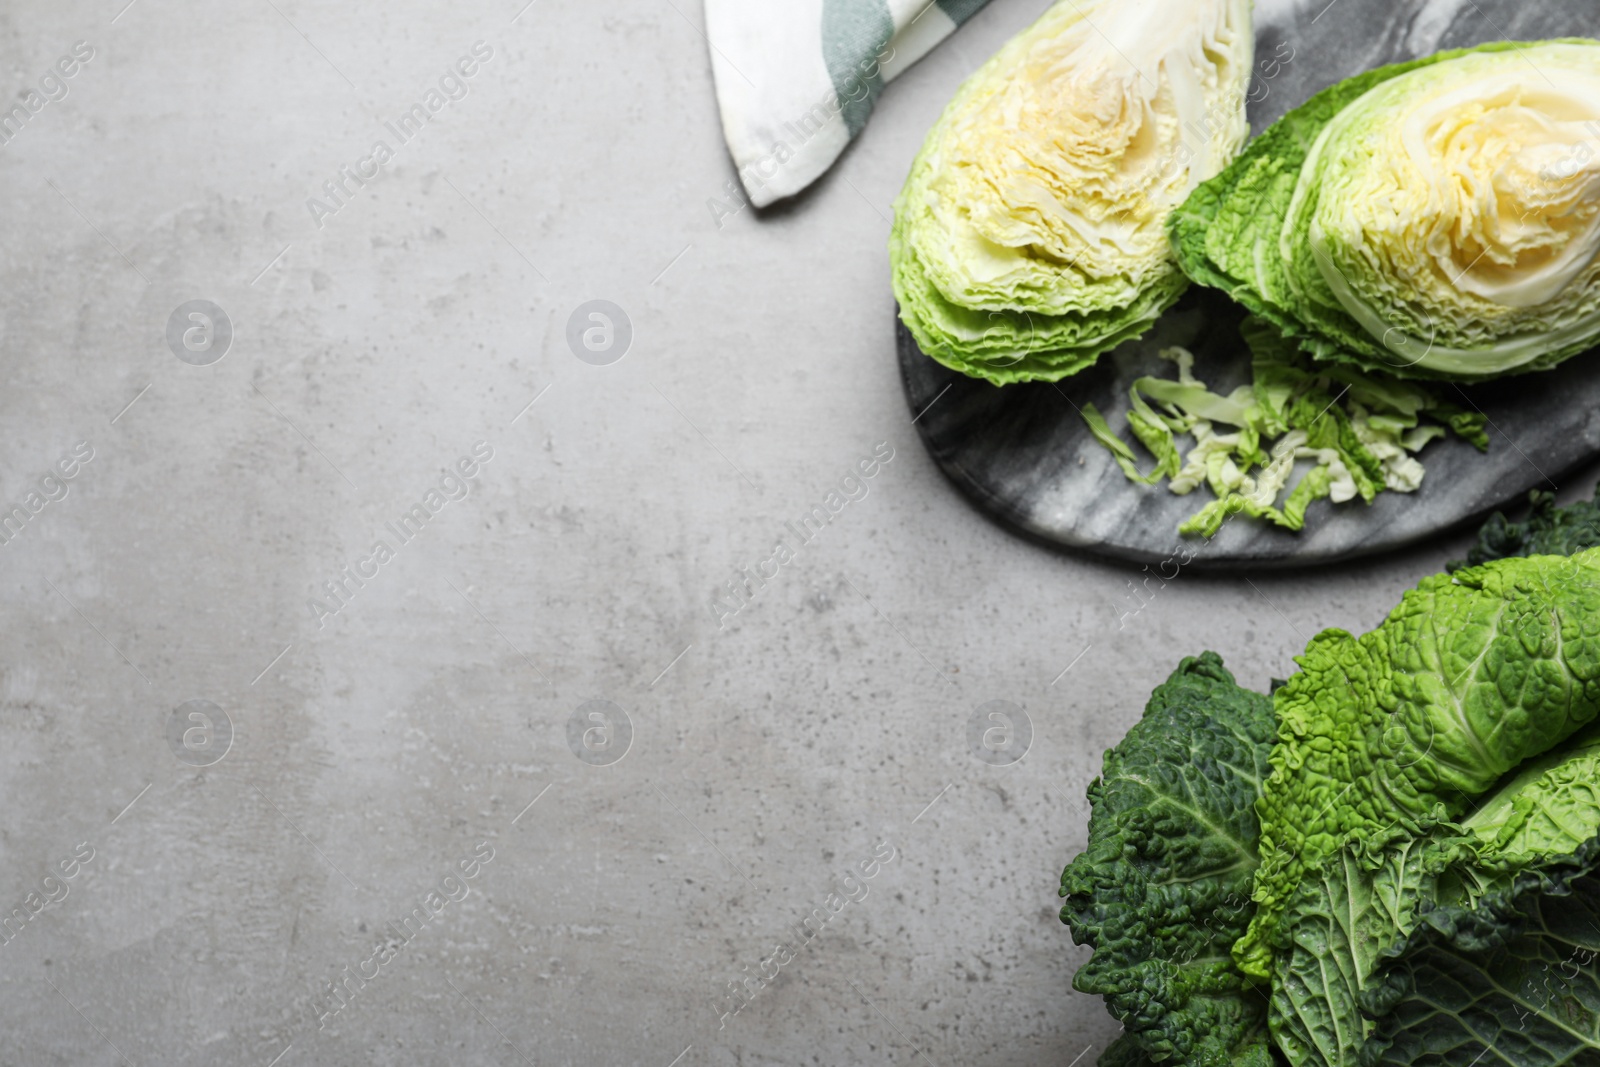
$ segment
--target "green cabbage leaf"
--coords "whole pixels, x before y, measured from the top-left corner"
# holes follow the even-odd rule
[[[1381,847],[1368,843],[1360,852],[1347,846],[1311,870],[1297,888],[1284,918],[1283,950],[1275,957],[1269,1017],[1272,1035],[1290,1065],[1351,1065],[1370,1036],[1371,1024],[1359,1009],[1383,954],[1413,927],[1417,911],[1433,897],[1440,877],[1452,861],[1468,853],[1460,834],[1442,826],[1437,833],[1420,838],[1392,832]]]
[[[1546,554],[1568,555],[1600,545],[1600,486],[1594,499],[1557,507],[1554,493],[1538,490],[1530,491],[1531,513],[1525,521],[1517,522],[1509,521],[1503,512],[1496,512],[1483,526],[1465,561],[1454,561],[1446,567],[1451,571],[1505,557]]]
[[[1363,1009],[1376,1023],[1356,1062],[1362,1067],[1409,1067],[1418,1063],[1448,1067],[1513,1067],[1600,1063],[1600,864],[1600,840],[1590,839],[1571,854],[1515,873],[1496,889],[1471,902],[1424,909],[1408,938],[1388,951],[1362,998]]]
[[[1273,725],[1271,698],[1239,687],[1218,656],[1209,652],[1187,659],[1151,697],[1142,718],[1118,746],[1105,754],[1102,774],[1088,789],[1091,811],[1088,848],[1063,871],[1060,894],[1068,899],[1060,914],[1076,941],[1096,950],[1073,979],[1078,991],[1103,994],[1108,1009],[1126,1028],[1115,1056],[1102,1057],[1102,1063],[1176,1063],[1225,1067],[1267,1067],[1266,997],[1233,964],[1228,950],[1248,924],[1258,831],[1254,805],[1267,772]]]
[[[1555,750],[1522,765],[1506,782],[1480,801],[1462,825],[1474,847],[1477,864],[1492,871],[1515,870],[1577,851],[1583,844],[1600,833],[1600,733],[1592,727]]]
[[[1283,919],[1303,878],[1348,846],[1374,867],[1377,850],[1399,831],[1412,838],[1424,837],[1439,823],[1462,815],[1507,772],[1562,742],[1600,715],[1600,549],[1570,557],[1542,556],[1503,560],[1422,581],[1376,630],[1357,638],[1342,630],[1323,631],[1297,660],[1302,669],[1274,694],[1278,741],[1271,752],[1272,771],[1259,802],[1261,862],[1253,889],[1258,911],[1233,953],[1244,972],[1260,978],[1271,978],[1273,958],[1288,942]]]

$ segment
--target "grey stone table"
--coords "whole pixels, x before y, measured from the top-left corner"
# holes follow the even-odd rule
[[[1212,648],[1247,685],[1264,690],[1321,627],[1371,628],[1413,583],[1465,549],[1460,537],[1331,569],[1185,576],[1138,601],[1139,565],[1041,549],[969,507],[917,441],[895,361],[885,254],[890,207],[924,135],[962,79],[1039,13],[1040,0],[996,0],[886,91],[864,135],[809,197],[768,215],[712,213],[729,177],[697,5],[687,0],[592,3],[293,0],[15,0],[4,7],[4,91],[14,99],[83,39],[96,54],[1,152],[0,503],[21,499],[62,462],[77,473],[0,551],[0,913],[70,890],[0,945],[0,1066],[274,1067],[888,1065],[1090,1067],[1119,1026],[1069,983],[1086,956],[1057,920],[1059,871],[1086,841],[1085,787],[1179,658]],[[1305,53],[1400,37],[1416,52],[1518,27],[1532,5],[1501,0],[1421,3],[1376,20],[1368,0],[1321,0],[1285,31]],[[452,102],[319,226],[306,205],[479,39],[495,51]],[[898,855],[746,1009],[720,1025],[727,990],[886,839]],[[882,443],[894,457],[733,616],[724,598]],[[206,366],[175,357],[164,332],[174,309],[195,298],[215,302],[234,325],[230,351]],[[1022,705],[1033,720],[1032,748],[1009,767],[973,758],[968,724],[993,699]],[[357,974],[448,875],[466,886],[324,1025],[331,983]],[[616,303],[634,328],[626,356],[600,367],[571,350],[567,323],[592,299]],[[632,730],[622,759],[598,766],[573,753],[598,699],[624,709]],[[385,531],[443,483],[448,503],[405,543]],[[494,449],[463,498],[443,479],[481,440]],[[326,589],[347,567],[370,575],[335,605]],[[1273,83],[1273,100],[1306,94],[1293,63]],[[376,538],[396,551],[370,576]]]

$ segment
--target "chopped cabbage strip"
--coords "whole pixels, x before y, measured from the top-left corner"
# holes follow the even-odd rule
[[[1094,438],[1107,448],[1130,481],[1154,485],[1165,479],[1171,493],[1185,495],[1205,484],[1215,497],[1179,526],[1180,533],[1212,537],[1231,515],[1242,513],[1291,530],[1303,529],[1308,505],[1323,497],[1336,505],[1359,497],[1369,504],[1379,491],[1416,492],[1426,473],[1416,454],[1449,428],[1481,449],[1487,447],[1484,416],[1440,401],[1416,384],[1383,379],[1347,367],[1304,369],[1304,359],[1270,325],[1251,317],[1241,328],[1253,351],[1253,383],[1221,396],[1193,374],[1194,355],[1183,348],[1168,348],[1159,354],[1177,365],[1178,379],[1141,376],[1130,385],[1127,421],[1134,436],[1157,461],[1150,473],[1140,473],[1136,454],[1113,430],[1094,404],[1083,404],[1082,415]],[[1186,452],[1179,448],[1180,434],[1193,440]],[[1288,487],[1300,465],[1306,468],[1292,488]],[[1422,423],[1424,414],[1439,421]]]

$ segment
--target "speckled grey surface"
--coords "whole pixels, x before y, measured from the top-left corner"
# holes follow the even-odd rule
[[[1249,354],[1237,333],[1238,308],[1216,294],[1192,291],[1143,338],[1120,346],[1089,371],[1058,383],[1029,383],[997,388],[948,370],[925,356],[897,322],[897,351],[907,398],[925,445],[954,483],[982,509],[1007,525],[1049,543],[1142,563],[1181,559],[1201,568],[1311,565],[1390,550],[1466,524],[1536,488],[1551,489],[1568,471],[1600,455],[1600,354],[1587,353],[1550,372],[1468,389],[1435,385],[1448,401],[1479,409],[1489,418],[1491,446],[1486,456],[1456,437],[1433,442],[1421,456],[1428,474],[1416,494],[1381,493],[1372,504],[1316,502],[1308,510],[1305,530],[1293,533],[1247,517],[1235,518],[1213,538],[1179,538],[1176,527],[1213,497],[1204,487],[1187,496],[1130,482],[1089,432],[1076,409],[1094,403],[1125,438],[1128,388],[1139,375],[1173,376],[1155,352],[1174,343],[1197,352],[1196,374],[1222,393],[1249,380]],[[1258,72],[1250,119],[1256,133],[1315,90],[1371,66],[1408,59],[1436,49],[1418,48],[1419,38],[1452,16],[1438,47],[1459,47],[1493,40],[1585,35],[1596,31],[1593,7],[1583,3],[1486,3],[1471,9],[1476,19],[1459,19],[1455,4],[1327,0],[1309,6],[1263,5],[1258,18]]]
[[[13,97],[83,38],[97,55],[0,155],[1,502],[19,499],[82,440],[95,456],[0,552],[0,911],[20,907],[82,842],[96,850],[62,899],[0,946],[0,1063],[10,1067],[417,1065],[950,1065],[1088,1067],[1118,1028],[1069,978],[1086,957],[1056,920],[1059,869],[1085,841],[1084,787],[1178,658],[1212,647],[1247,684],[1264,689],[1317,629],[1372,627],[1411,584],[1466,548],[1462,537],[1325,571],[1146,578],[1139,567],[1046,550],[999,529],[953,492],[910,426],[886,314],[888,209],[927,130],[961,79],[1039,11],[1035,0],[997,0],[886,92],[865,135],[805,202],[763,217],[709,211],[730,176],[695,8],[655,1],[502,3],[143,0],[19,2],[0,8],[0,77]],[[496,49],[471,86],[318,230],[305,202],[478,39]],[[480,439],[496,450],[465,499],[451,501],[330,619],[307,608]],[[748,1007],[719,1027],[725,992],[884,838],[899,854]],[[735,616],[719,621],[712,603],[883,441],[895,458]],[[485,841],[496,856],[324,1029],[313,1007]],[[196,297],[222,305],[236,327],[230,352],[210,367],[179,362],[163,337],[172,310]],[[997,698],[1025,706],[1035,729],[1028,755],[1004,768],[973,759],[966,730],[976,708]],[[579,361],[564,337],[569,316],[592,298],[615,301],[633,322],[632,349],[609,367]],[[632,748],[613,766],[588,765],[568,748],[573,715],[598,698],[628,711]],[[233,723],[232,748],[207,768],[178,759],[168,729],[189,700],[213,701]],[[1479,24],[1469,3],[1431,6],[1409,31],[1420,50]],[[1365,36],[1339,0],[1303,44],[1356,50]]]

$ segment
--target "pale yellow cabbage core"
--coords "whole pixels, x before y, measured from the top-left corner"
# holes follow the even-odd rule
[[[906,205],[917,214],[906,231],[933,284],[950,302],[973,309],[1015,309],[1052,314],[1099,311],[1128,304],[1151,285],[1174,271],[1164,226],[1169,215],[1199,182],[1217,173],[1236,154],[1247,133],[1242,98],[1253,54],[1249,0],[1189,0],[1167,3],[1134,3],[1127,0],[1062,0],[969,79],[945,113],[913,171]]]
[[[1474,54],[1414,71],[1381,84],[1342,111],[1323,131],[1306,164],[1283,233],[1283,254],[1292,260],[1299,227],[1305,226],[1317,269],[1346,311],[1393,351],[1414,353],[1419,366],[1474,374],[1510,369],[1595,331],[1600,316],[1600,48],[1549,43],[1524,49]]]

